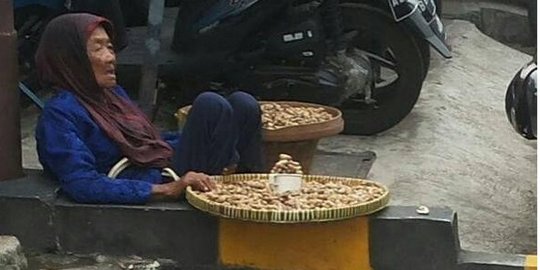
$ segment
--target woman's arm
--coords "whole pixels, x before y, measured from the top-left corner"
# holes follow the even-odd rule
[[[36,130],[37,148],[41,163],[60,181],[63,191],[76,201],[83,203],[108,203],[131,204],[141,204],[146,202],[152,197],[152,184],[144,181],[121,179],[112,180],[104,174],[97,171],[95,158],[93,154],[81,138],[75,125],[76,117],[63,110],[53,107],[46,107],[42,114]]]
[[[123,179],[111,179],[104,174],[97,171],[95,157],[79,135],[79,131],[74,123],[77,118],[63,110],[52,107],[47,107],[42,114],[36,130],[36,136],[40,161],[48,169],[58,178],[64,191],[75,201],[83,203],[107,203],[130,204],[141,204],[153,199],[177,199],[188,185],[197,190],[207,191],[215,187],[210,181],[209,176],[202,173],[188,172],[183,176],[181,181],[159,184],[152,184],[148,179],[144,181]]]

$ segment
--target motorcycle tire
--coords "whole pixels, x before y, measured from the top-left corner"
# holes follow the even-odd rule
[[[431,58],[431,51],[429,43],[426,40],[418,38],[417,37],[416,42],[422,55],[422,61],[424,65],[424,76],[423,74],[424,80],[427,75],[429,71]]]
[[[339,106],[343,113],[345,121],[345,134],[364,135],[372,135],[386,130],[394,126],[407,116],[414,106],[420,94],[426,70],[424,66],[425,57],[420,50],[416,37],[402,25],[394,21],[391,15],[384,11],[364,4],[351,4],[342,9],[345,31],[357,31],[362,34],[353,40],[348,46],[376,54],[394,62],[397,78],[393,82],[379,88],[374,88],[372,98],[376,99],[376,104],[367,104],[361,99],[353,97],[348,99]]]

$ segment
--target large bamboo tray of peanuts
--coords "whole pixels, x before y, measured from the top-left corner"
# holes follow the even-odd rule
[[[288,155],[281,154],[270,174],[237,174],[226,176],[212,176],[217,188],[209,192],[199,192],[187,187],[186,198],[193,206],[203,211],[223,217],[257,222],[276,223],[294,223],[321,222],[345,219],[368,214],[378,211],[385,207],[389,200],[389,192],[385,186],[375,182],[361,179],[329,176],[303,175],[301,164]],[[314,104],[290,102],[260,102],[262,114],[263,134],[264,139],[268,141],[291,141],[318,138],[339,133],[343,128],[343,120],[340,111],[334,108]],[[299,189],[278,192],[272,177],[277,174],[291,174],[301,177],[301,185]],[[179,116],[187,116],[190,107],[184,107],[179,110]]]
[[[186,198],[196,208],[216,215],[229,218],[259,222],[278,223],[289,223],[320,222],[346,219],[375,212],[385,207],[389,200],[389,192],[385,186],[375,182],[361,179],[337,177],[332,176],[302,175],[301,165],[286,154],[281,154],[280,159],[272,169],[272,174],[240,174],[225,176],[212,176],[217,188],[209,192],[194,191],[188,186]],[[280,176],[288,177],[291,175],[296,178],[301,177],[301,184],[297,188],[283,191],[274,183],[273,178]]]
[[[270,174],[232,174],[234,175],[212,177],[216,182],[217,188],[210,192],[202,192],[194,191],[188,186],[186,197],[190,204],[199,209],[214,215],[229,218],[249,221],[271,223],[299,223],[332,221],[346,219],[373,213],[383,209],[389,201],[389,193],[386,187],[371,181],[351,178],[311,175],[302,175],[304,184],[300,192],[290,192],[282,194],[273,194],[268,184]]]

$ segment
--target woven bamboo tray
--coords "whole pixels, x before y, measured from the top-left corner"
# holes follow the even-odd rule
[[[242,209],[234,207],[224,206],[197,195],[189,186],[186,191],[186,197],[189,203],[195,207],[205,212],[222,217],[264,223],[298,223],[323,222],[347,219],[359,216],[366,215],[376,212],[384,208],[389,203],[389,191],[385,186],[376,182],[360,179],[329,176],[305,175],[303,177],[304,182],[315,181],[325,183],[329,181],[339,182],[352,186],[368,183],[376,185],[384,190],[383,195],[375,200],[339,208],[327,209],[301,210],[286,211],[272,210],[260,210]],[[227,176],[213,176],[212,179],[216,181],[232,182],[239,181],[247,181],[255,178],[268,180],[269,174],[234,174]]]
[[[282,142],[301,141],[318,139],[339,134],[344,128],[344,122],[341,111],[339,109],[327,106],[317,104],[291,101],[260,101],[259,104],[274,103],[283,105],[286,104],[295,107],[321,107],[325,109],[325,111],[331,114],[332,118],[328,120],[316,123],[285,127],[272,130],[266,129],[262,129],[263,141],[268,142]],[[189,105],[179,109],[175,115],[177,118],[180,125],[182,125],[186,121],[191,105]]]
[[[263,140],[271,142],[282,142],[301,141],[318,139],[339,134],[344,128],[344,121],[342,117],[342,113],[339,109],[327,106],[317,104],[291,101],[281,101],[271,102],[261,101],[260,104],[273,103],[277,103],[282,105],[286,104],[295,107],[316,107],[314,108],[322,107],[327,112],[331,114],[332,118],[328,120],[316,123],[285,127],[272,130],[263,129]]]

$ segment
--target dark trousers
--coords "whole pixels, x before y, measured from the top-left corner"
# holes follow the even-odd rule
[[[199,95],[194,101],[181,135],[175,154],[173,162],[175,170],[181,175],[189,171],[202,172],[212,175],[218,175],[222,173],[224,168],[236,164],[238,172],[261,172],[263,166],[261,148],[261,112],[257,101],[247,93],[238,91],[225,98],[213,92],[205,92]]]

